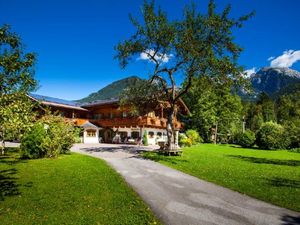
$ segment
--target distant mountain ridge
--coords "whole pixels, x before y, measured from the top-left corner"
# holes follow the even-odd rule
[[[81,103],[86,103],[95,101],[100,100],[105,100],[114,98],[118,98],[124,89],[126,89],[129,85],[133,84],[138,81],[142,80],[142,79],[136,76],[131,76],[114,82],[106,86],[98,91],[94,93],[92,93],[86,97],[76,101],[76,102]]]
[[[249,95],[241,91],[240,90],[239,94],[244,100],[248,100],[253,101],[259,93],[263,92],[267,93],[270,97],[275,98],[279,96],[283,93],[287,94],[295,89],[292,87],[299,83],[300,85],[300,72],[287,68],[282,68],[264,67],[257,72],[252,74],[249,79],[255,92]],[[132,76],[116,81],[110,84],[96,92],[91,94],[84,98],[76,101],[78,103],[87,103],[99,100],[105,100],[119,98],[123,90],[127,88],[129,85],[133,84],[143,79],[136,76]]]
[[[272,95],[279,91],[283,88],[289,85],[300,82],[300,72],[287,68],[279,68],[265,67],[261,69],[256,73],[251,75],[250,79],[255,92],[264,92],[268,94],[268,95]]]
[[[251,101],[255,100],[259,93],[263,92],[267,94],[274,99],[278,97],[283,93],[282,90],[284,90],[284,93],[287,94],[293,91],[293,88],[289,88],[294,85],[300,83],[300,72],[292,69],[287,68],[271,67],[263,67],[257,72],[250,75],[249,79],[253,89],[253,93],[248,94],[243,91],[238,92],[242,99],[246,101]]]

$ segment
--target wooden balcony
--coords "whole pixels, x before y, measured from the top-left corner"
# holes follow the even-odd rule
[[[168,121],[164,118],[154,117],[142,116],[138,117],[115,118],[111,118],[93,119],[89,119],[89,121],[101,127],[145,127],[162,128],[162,129],[166,128],[167,122]],[[175,120],[174,126],[177,130],[182,128],[182,124],[180,122],[176,121]]]

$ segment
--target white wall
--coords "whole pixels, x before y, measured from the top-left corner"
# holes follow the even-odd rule
[[[157,135],[157,132],[161,132],[163,135],[161,139],[167,141],[167,134],[165,129],[149,128],[118,128],[118,131],[121,132],[127,132],[129,138],[130,136],[131,138],[131,132],[133,131],[138,132],[140,133],[140,137],[143,138],[144,133],[146,130],[148,137],[148,144],[151,145],[156,145],[159,138]],[[152,139],[149,135],[149,132],[154,132],[154,135]],[[117,128],[114,128],[114,132],[116,129]]]
[[[91,144],[98,143],[99,143],[99,138],[98,133],[99,133],[98,131],[100,130],[96,129],[95,128],[96,136],[94,137],[89,137],[87,136],[87,132],[85,128],[83,135],[83,143]],[[86,129],[89,130],[93,130],[91,129]]]
[[[164,139],[162,140],[167,141],[167,134],[165,129],[149,128],[142,128],[142,136],[143,136],[145,131],[147,132],[148,138],[148,144],[151,145],[155,145],[157,144],[157,140],[159,139]],[[160,136],[157,136],[157,132],[161,132],[163,134],[161,138],[158,137]],[[149,132],[154,132],[154,134],[153,138],[150,137]]]

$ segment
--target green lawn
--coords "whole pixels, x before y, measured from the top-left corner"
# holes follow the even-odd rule
[[[272,151],[248,149],[240,148],[236,146],[224,145],[202,144],[197,146],[189,148],[185,148],[182,157],[176,156],[163,156],[156,153],[145,153],[144,157],[154,160],[171,167],[200,178],[229,188],[231,189],[280,206],[298,211],[300,211],[300,154],[282,150],[278,151]]]
[[[78,154],[63,155],[56,159],[18,160],[18,154],[12,151],[7,157],[0,157],[0,221],[1,225],[8,224],[116,224],[154,224],[159,223],[155,218],[150,210],[137,195],[124,181],[121,177],[102,160]]]

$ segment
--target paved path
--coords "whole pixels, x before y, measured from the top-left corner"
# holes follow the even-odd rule
[[[94,146],[80,145],[75,145],[72,150],[79,153],[87,154],[104,159],[123,176],[126,180],[144,200],[151,208],[157,216],[164,224],[179,225],[210,225],[214,224],[231,225],[300,225],[300,213],[295,212],[272,205],[249,197],[230,190],[199,179],[162,165],[158,163],[140,158],[137,153],[138,148],[131,146],[124,146],[99,144]]]

